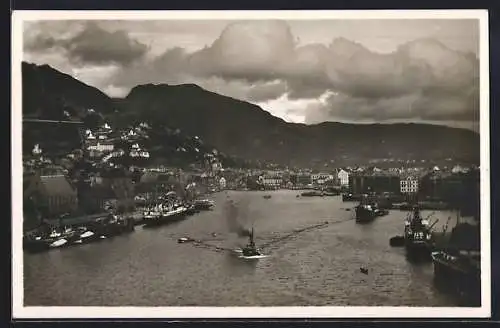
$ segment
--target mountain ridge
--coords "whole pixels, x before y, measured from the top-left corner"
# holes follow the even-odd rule
[[[101,91],[46,65],[49,69],[32,69],[40,66],[23,63],[23,98],[29,98],[31,103],[23,103],[23,115],[35,113],[33,103],[39,103],[47,112],[47,107],[71,108],[73,112],[80,112],[86,108],[94,108],[106,115],[120,126],[141,121],[160,122],[167,127],[181,130],[188,135],[199,136],[225,153],[242,158],[291,165],[308,165],[312,163],[343,162],[364,162],[374,158],[430,160],[442,160],[450,158],[477,163],[479,159],[479,135],[474,131],[452,127],[421,123],[374,123],[360,124],[336,122],[323,122],[312,125],[286,122],[254,104],[208,91],[193,83],[175,85],[150,83],[134,86],[124,98],[110,98]],[[57,81],[56,85],[50,85],[41,91],[42,86],[36,83],[37,74],[41,74],[44,81]],[[44,109],[38,115],[44,115]]]

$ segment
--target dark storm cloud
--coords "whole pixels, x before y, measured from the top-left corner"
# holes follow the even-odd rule
[[[148,50],[147,46],[131,38],[126,31],[119,30],[115,31],[108,31],[102,28],[96,23],[91,22],[83,25],[83,28],[75,34],[67,38],[56,38],[50,35],[40,34],[31,40],[26,45],[26,50],[37,51],[45,49],[61,49],[66,52],[71,61],[86,65],[90,64],[99,65],[117,64],[118,65],[128,65],[144,56]]]
[[[61,41],[49,34],[43,34],[27,45],[26,49],[38,50],[45,48],[63,47],[67,52],[69,57],[80,62],[97,64],[118,63],[127,66],[108,78],[106,82],[109,89],[124,90],[143,83],[196,83],[209,90],[236,98],[260,103],[280,99],[276,106],[285,106],[277,111],[286,115],[286,101],[293,102],[294,115],[303,117],[310,123],[339,119],[384,121],[394,119],[446,121],[458,121],[477,120],[479,109],[479,62],[475,54],[458,51],[431,37],[398,42],[386,52],[376,52],[366,47],[363,42],[356,42],[344,37],[333,38],[329,44],[311,43],[301,44],[286,21],[241,21],[228,24],[214,40],[195,50],[178,47],[169,47],[157,55],[144,56],[149,50],[145,44],[131,38],[128,32],[104,29],[104,24],[84,24],[82,29]],[[157,30],[153,38],[169,38],[168,30],[163,35]],[[418,32],[417,25],[422,23],[411,22],[413,31]],[[303,100],[302,116],[297,112]],[[448,41],[453,36],[448,28]],[[309,26],[304,22],[296,26]],[[453,39],[453,44],[458,44],[457,39]],[[185,22],[186,29],[190,22]]]

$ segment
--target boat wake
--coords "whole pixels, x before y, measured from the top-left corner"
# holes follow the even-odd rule
[[[238,258],[247,259],[260,259],[269,257],[269,255],[259,255],[247,256],[241,255],[237,257],[240,257]]]

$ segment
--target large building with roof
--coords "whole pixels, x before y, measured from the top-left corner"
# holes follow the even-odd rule
[[[39,177],[38,189],[42,199],[43,199],[47,209],[47,215],[52,216],[75,212],[78,208],[78,198],[77,191],[67,179],[64,175],[43,175]]]

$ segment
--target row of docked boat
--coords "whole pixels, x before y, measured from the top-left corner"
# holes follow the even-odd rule
[[[108,238],[125,233],[134,231],[134,223],[133,219],[111,214],[88,223],[74,227],[69,226],[60,228],[53,228],[45,231],[41,230],[28,234],[23,237],[23,248],[29,252],[38,252],[92,242]]]
[[[160,202],[145,209],[143,215],[143,222],[145,227],[153,226],[157,226],[179,221],[189,216],[204,210],[211,210],[215,205],[214,201],[207,199],[199,199],[189,203],[183,203],[179,201],[166,202],[164,203]]]

